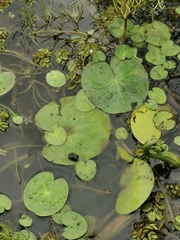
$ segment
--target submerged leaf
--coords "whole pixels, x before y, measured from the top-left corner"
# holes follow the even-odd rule
[[[122,188],[118,196],[118,198],[116,202],[116,211],[120,214],[127,214],[132,212],[139,208],[145,201],[147,199],[151,192],[154,185],[154,176],[151,168],[145,161],[135,158],[133,164],[127,166],[123,172],[120,178],[120,185]]]

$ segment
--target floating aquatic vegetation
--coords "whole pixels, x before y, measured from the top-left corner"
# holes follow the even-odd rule
[[[4,29],[0,29],[0,51],[2,48],[2,50],[6,49],[6,40],[8,36],[8,32]]]
[[[12,203],[10,199],[10,198],[3,194],[0,194],[0,214],[2,214],[6,209],[6,211],[11,209],[12,205]]]
[[[70,53],[70,52],[64,49],[58,49],[60,50],[56,50],[54,54],[56,63],[60,63],[64,64],[66,60],[67,61],[68,60]]]
[[[13,2],[13,0],[1,0],[0,5],[0,12],[2,12],[10,6],[11,6],[11,5]]]
[[[38,52],[37,51],[34,55],[33,62],[41,66],[42,67],[49,67],[51,64],[51,58],[52,52],[45,48],[46,49],[39,49]]]

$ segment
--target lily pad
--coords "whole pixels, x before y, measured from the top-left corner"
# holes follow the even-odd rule
[[[135,158],[133,164],[130,165],[126,167],[122,174],[120,178],[120,185],[122,189],[119,194],[116,203],[116,211],[120,214],[127,214],[132,212],[139,208],[145,201],[147,199],[151,192],[154,185],[154,176],[151,168],[145,161]]]
[[[56,125],[53,125],[52,128],[52,132],[45,132],[45,138],[48,143],[54,145],[62,145],[66,140],[66,132],[63,128]]]
[[[157,140],[159,139],[161,135],[161,131],[155,127],[153,119],[157,111],[153,111],[148,109],[143,105],[138,109],[133,111],[132,115],[131,116],[131,128],[132,132],[135,137],[140,143],[145,144],[149,138],[150,139],[153,136],[155,136]]]
[[[155,101],[159,104],[165,104],[167,100],[166,94],[165,93],[161,88],[155,87],[153,88],[151,89],[153,90],[148,91],[148,97],[153,100]]]
[[[51,161],[57,164],[69,165],[73,165],[76,163],[69,159],[69,154],[73,153],[79,156],[79,159],[88,160],[97,155],[106,147],[109,142],[109,137],[111,133],[111,125],[109,116],[98,109],[93,110],[88,112],[81,112],[76,109],[74,101],[74,97],[67,97],[61,99],[61,110],[60,108],[61,116],[59,113],[59,107],[56,103],[52,102],[46,105],[36,114],[35,118],[35,122],[37,126],[41,128],[50,132],[53,125],[61,126],[66,132],[67,138],[64,144],[60,146],[48,145],[43,148],[42,152],[44,157],[49,161]]]
[[[61,219],[62,215],[68,211],[72,211],[70,206],[66,205],[64,205],[62,209],[58,212],[52,215],[52,218],[54,222],[58,224],[62,224]]]
[[[73,211],[68,211],[62,215],[61,220],[63,225],[67,226],[64,230],[62,234],[62,236],[66,239],[76,239],[80,237],[86,233],[88,226],[86,220],[79,214]]]
[[[12,205],[12,203],[10,199],[6,195],[2,194],[0,194],[0,214],[3,213],[6,209],[7,211],[11,209]]]
[[[88,181],[94,178],[95,174],[96,174],[97,168],[96,164],[93,160],[89,160],[85,162],[84,161],[80,161],[76,163],[75,169],[76,173],[80,179],[82,179],[84,181]]]
[[[123,34],[125,21],[123,18],[116,18],[114,21],[107,26],[112,35],[117,38],[121,38]],[[126,37],[130,36],[129,35],[129,30],[134,26],[132,22],[128,19],[127,20],[127,32]]]
[[[156,127],[160,130],[169,130],[173,128],[174,128],[175,124],[176,124],[174,120],[170,118],[174,117],[173,116],[170,112],[164,111],[159,111],[159,113],[158,111],[154,117],[154,122]]]
[[[11,117],[12,121],[16,124],[18,125],[22,123],[23,121],[23,119],[21,115],[16,114],[12,114]]]
[[[19,224],[22,226],[27,227],[31,226],[32,222],[32,218],[30,216],[26,215],[23,214],[20,218],[19,220]]]
[[[167,69],[172,69],[176,68],[176,63],[173,61],[169,60],[169,61],[164,62],[163,66]]]
[[[54,175],[50,172],[44,172],[36,175],[28,182],[24,190],[24,194],[23,197],[24,203],[27,209],[35,213],[36,215],[41,216],[48,216],[53,214],[60,210],[64,205],[67,199],[68,195],[68,185],[66,181],[62,178],[61,178],[54,180]]]
[[[77,110],[87,112],[85,111],[90,111],[95,109],[96,108],[94,104],[89,100],[86,94],[85,94],[83,89],[82,89],[79,91],[78,92],[75,97],[75,105],[77,109]]]
[[[148,75],[138,58],[132,58],[129,60],[120,61],[117,57],[113,57],[109,66],[106,62],[91,63],[87,64],[83,71],[81,80],[83,88],[88,98],[92,101],[94,105],[106,112],[114,114],[126,112],[132,110],[133,106],[139,107],[144,102],[142,101],[146,98],[149,86]]]
[[[152,99],[148,99],[144,104],[145,107],[150,110],[156,111],[158,109],[158,105],[156,101]]]
[[[49,85],[53,87],[59,87],[63,86],[66,82],[66,78],[64,74],[61,72],[57,70],[54,70],[50,71],[50,72],[46,74],[46,80]]]
[[[104,52],[100,51],[96,51],[92,58],[94,62],[103,61],[107,60],[106,59],[106,54],[105,56]]]
[[[179,146],[180,146],[180,136],[176,136],[174,139],[174,143]]]
[[[147,37],[145,33],[146,33],[146,29],[145,26],[141,25],[143,26],[138,25],[134,25],[132,29],[130,29],[130,34],[131,40],[137,43],[143,42]]]
[[[133,55],[134,53],[134,52],[131,47],[125,44],[123,44],[118,46],[117,46],[115,50],[115,54],[118,59],[123,60],[126,58],[130,59]]]
[[[9,72],[1,72],[1,68],[0,71],[0,96],[4,95],[5,94],[12,89],[15,83],[15,78],[16,78],[14,74],[15,73]]]
[[[165,66],[156,66],[152,68],[150,72],[151,79],[152,78],[155,80],[161,80],[167,77],[168,73],[167,69],[166,71],[164,67]]]
[[[117,129],[116,128],[115,135],[118,140],[122,139],[125,140],[128,138],[128,134],[127,130],[123,127],[121,127]]]
[[[177,55],[180,51],[180,46],[174,44],[174,42],[170,40],[166,41],[165,41],[162,46],[162,53],[167,56],[173,56]]]
[[[171,36],[169,31],[169,27],[165,24],[159,21],[154,21],[150,24],[146,25],[146,35],[147,37],[145,41],[156,46],[162,46],[163,42],[170,39],[170,35]]]
[[[12,240],[37,240],[37,238],[34,234],[34,233],[28,230],[20,230],[22,231],[15,232],[13,236]]]
[[[160,51],[154,50],[149,51],[145,56],[145,59],[149,62],[154,64],[155,65],[160,65],[164,63],[166,59],[165,55],[159,50]]]

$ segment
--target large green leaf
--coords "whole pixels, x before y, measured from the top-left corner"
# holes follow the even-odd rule
[[[127,214],[132,212],[139,208],[144,202],[147,199],[151,192],[154,185],[154,176],[151,168],[145,161],[135,158],[133,164],[127,166],[123,172],[120,179],[120,185],[122,189],[119,194],[116,203],[116,211],[121,214]]]
[[[111,126],[109,116],[98,109],[93,110],[88,112],[83,112],[78,110],[75,106],[75,97],[67,97],[61,99],[61,109],[59,114],[59,107],[56,103],[52,102],[46,105],[37,113],[35,117],[35,121],[36,125],[45,130],[51,132],[52,126],[56,125],[63,128],[66,133],[66,141],[61,145],[56,146],[54,145],[47,145],[44,147],[42,152],[44,157],[49,161],[52,161],[57,164],[70,165],[76,164],[69,159],[69,154],[72,153],[78,155],[79,159],[88,160],[97,155],[104,149],[109,142],[109,138],[111,131]]]
[[[119,113],[126,112],[132,110],[133,104],[137,106],[142,105],[143,100],[146,98],[149,86],[148,77],[147,73],[141,63],[140,59],[136,58],[133,58],[129,60],[120,61],[117,57],[113,57],[109,66],[106,62],[91,63],[87,64],[82,73],[82,84],[84,91],[87,95],[90,100],[99,108],[106,112],[114,114]]]

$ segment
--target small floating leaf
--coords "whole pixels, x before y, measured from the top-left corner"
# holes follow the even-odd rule
[[[174,42],[170,40],[163,42],[162,47],[162,53],[167,56],[172,56],[177,55],[180,51],[180,46],[174,44]]]
[[[145,107],[150,110],[156,111],[158,109],[158,105],[156,101],[152,99],[148,99],[144,104]]]
[[[66,140],[66,131],[64,130],[65,129],[56,125],[53,125],[52,128],[52,132],[45,132],[45,138],[48,143],[54,145],[62,145]]]
[[[123,127],[121,127],[117,129],[116,128],[115,135],[118,140],[122,139],[125,140],[128,138],[128,134],[127,130]]]
[[[11,117],[12,121],[16,124],[18,124],[16,125],[22,124],[23,120],[22,116],[17,114],[12,114]]]
[[[167,77],[168,73],[168,71],[164,69],[164,66],[156,66],[152,68],[150,72],[151,79],[152,78],[155,80],[161,80]]]
[[[160,111],[156,113],[153,120],[154,120],[155,126],[160,130],[169,130],[173,128],[174,128],[175,124],[175,121],[172,119],[170,119],[174,116],[169,112],[165,111]]]
[[[149,98],[154,100],[155,101],[159,104],[162,104],[166,103],[167,98],[165,93],[162,89],[157,87],[153,87],[152,90],[148,91],[148,96]]]
[[[83,89],[82,89],[79,91],[78,92],[75,97],[75,105],[77,109],[77,110],[87,112],[85,111],[90,111],[95,109],[96,108],[94,104],[89,100],[86,94],[85,94]]]
[[[164,54],[159,50],[160,51],[154,50],[149,51],[145,56],[145,59],[149,62],[154,64],[155,65],[160,65],[164,63],[166,58]]]
[[[100,51],[96,51],[92,58],[94,62],[105,61],[106,59],[106,54],[105,56],[104,52]]]
[[[66,78],[64,74],[61,72],[57,70],[54,70],[50,71],[50,72],[46,74],[46,80],[49,85],[53,87],[59,87],[63,86],[66,82]]]
[[[62,224],[61,219],[62,215],[68,211],[72,211],[70,206],[66,205],[64,205],[62,209],[58,212],[52,215],[52,218],[54,222],[58,224]]]
[[[176,63],[173,61],[169,60],[169,61],[164,62],[163,66],[167,69],[172,69],[176,68]]]
[[[95,174],[96,174],[97,168],[96,164],[93,160],[89,160],[85,162],[83,161],[81,161],[77,162],[75,167],[76,173],[80,179],[82,179],[84,181],[88,181],[94,178]]]
[[[118,46],[117,45],[115,52],[116,57],[121,60],[124,60],[126,58],[130,59],[133,55],[134,53],[131,47],[127,45],[123,44]]]
[[[30,216],[26,215],[22,215],[19,220],[19,224],[22,226],[27,227],[31,226],[32,222],[32,218]]]
[[[12,203],[10,199],[6,195],[2,194],[0,194],[0,214],[4,212],[6,210],[10,210],[12,206]]]
[[[61,178],[54,180],[54,176],[52,173],[48,172],[43,172],[34,176],[27,184],[24,190],[24,194],[23,197],[24,203],[27,209],[35,213],[36,215],[41,216],[48,216],[53,214],[60,210],[64,205],[67,199],[68,195],[68,185],[66,181],[62,178]]]
[[[86,233],[88,226],[86,220],[79,214],[73,211],[68,211],[62,215],[61,220],[63,225],[67,226],[64,230],[62,234],[62,236],[66,239],[75,239],[79,238]]]
[[[13,240],[18,240],[16,239],[21,240],[37,240],[37,237],[34,235],[35,234],[28,230],[20,230],[22,231],[15,232],[13,236]]]
[[[0,72],[0,96],[4,95],[5,94],[10,90],[12,89],[15,83],[15,78],[16,78],[14,74],[15,73],[9,72]]]
[[[174,139],[174,143],[179,146],[180,146],[180,136],[176,136]]]
[[[114,21],[107,26],[112,35],[117,38],[121,38],[123,34],[125,21],[123,18],[116,18]],[[132,22],[128,19],[127,20],[127,32],[126,36],[127,38],[129,34],[129,30],[134,26]]]
[[[154,176],[151,168],[145,161],[135,158],[133,163],[127,166],[124,170],[120,178],[120,185],[122,188],[118,196],[118,198],[116,202],[116,211],[120,214],[127,214],[132,212],[139,208],[142,204],[147,199],[151,192],[154,185]]]

